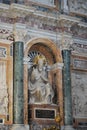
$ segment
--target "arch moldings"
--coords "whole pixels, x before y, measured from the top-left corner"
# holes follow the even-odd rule
[[[58,48],[57,47],[54,42],[53,42],[50,40],[46,38],[36,38],[32,39],[28,42],[27,42],[24,52],[24,57],[27,57],[30,50],[34,47],[36,47],[36,50],[38,45],[39,47],[43,46],[42,48],[44,48],[44,47],[50,48],[51,51],[54,56],[55,60],[55,62],[50,64],[53,64],[51,65],[58,63],[62,64],[62,57],[60,49]],[[59,69],[58,67],[55,71],[54,69],[52,73],[55,73],[56,75],[56,82],[55,80],[56,84],[58,96],[58,100],[57,98],[60,108],[60,114],[63,120],[63,99],[62,84],[62,70],[60,66]],[[28,65],[26,64],[24,64],[24,94],[25,106],[24,104],[25,108],[25,112],[24,110],[25,114],[24,114],[25,116],[25,124],[28,124],[28,101],[27,103],[28,99]],[[39,48],[38,47],[39,51],[41,51],[42,50],[43,51],[42,49],[40,50]],[[63,121],[60,123],[63,124]],[[48,57],[49,59],[49,55],[48,53]],[[47,52],[43,53],[45,54]],[[45,51],[46,49],[46,48],[44,50]]]
[[[46,38],[33,38],[35,39],[31,39],[29,42],[28,40],[24,53],[25,58],[26,57],[30,49],[34,44],[39,43],[43,44],[51,49],[56,59],[56,62],[60,62],[61,63],[62,62],[62,58],[60,49],[58,48],[56,48],[58,47],[54,44],[55,43],[50,40]]]

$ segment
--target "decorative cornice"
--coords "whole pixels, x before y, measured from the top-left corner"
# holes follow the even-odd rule
[[[72,16],[61,14],[57,11],[55,12],[57,13],[40,11],[36,10],[36,8],[31,6],[29,6],[18,4],[13,3],[10,5],[2,4],[1,2],[0,7],[0,15],[4,16],[3,15],[3,14],[7,16],[5,17],[13,18],[15,21],[17,17],[23,17],[23,18],[27,16],[28,15],[32,15],[32,17],[46,18],[47,19],[56,21],[54,20],[58,20],[57,21],[62,23],[66,26],[67,25],[70,27],[75,24],[76,24],[80,27],[82,27],[87,28],[87,24],[85,22],[81,22],[81,18],[79,18]]]
[[[87,23],[81,22],[78,24],[81,28],[82,27],[87,28]]]
[[[52,33],[48,31],[37,29],[32,28],[28,28],[27,33],[33,35],[31,36],[40,37],[46,37],[52,39],[56,39],[56,35],[57,36],[57,40],[60,39],[61,36],[59,32],[59,34],[55,34],[55,32],[52,32]]]
[[[48,71],[54,71],[60,69],[62,69],[64,65],[65,64],[61,63],[58,62],[50,66],[48,66]],[[24,57],[23,62],[23,64],[28,65],[30,64],[28,64],[29,62],[29,57]],[[29,66],[28,67],[29,69]]]
[[[10,6],[6,4],[0,3],[0,9],[6,10],[10,10],[9,9]]]
[[[87,44],[87,40],[82,38],[77,37],[77,38],[71,35],[69,34],[71,33],[58,33],[60,32],[56,33],[54,32],[41,29],[36,29],[33,27],[27,27],[25,24],[15,23],[15,27],[17,32],[20,33],[20,32],[23,33],[24,37],[25,36],[27,32],[27,35],[31,36],[32,38],[37,37],[48,38],[54,41],[55,41],[55,44],[57,41],[57,44],[60,44],[60,50],[61,49],[63,48],[64,49],[70,46],[67,45],[69,45],[71,46],[72,44],[72,40],[74,44],[75,43]],[[5,40],[7,40],[7,37],[12,35],[13,33],[13,28],[14,24],[10,24],[2,23],[1,21],[0,25],[0,29],[2,33],[1,32],[0,39]],[[1,39],[1,35],[5,36],[4,37],[4,38],[2,37]],[[9,32],[5,34],[4,32]],[[12,42],[11,40],[10,42]],[[60,43],[59,42],[60,40]]]
[[[12,30],[13,26],[13,24],[9,24],[0,22],[0,29],[5,29]]]
[[[61,23],[61,25],[67,27],[65,26],[70,27],[71,27],[75,25],[79,26],[81,29],[81,27],[85,29],[87,29],[87,23],[86,22],[82,22],[81,19],[82,18],[78,18],[66,15],[59,15],[59,20]]]
[[[4,39],[0,39],[0,43],[8,44],[12,44],[14,42],[9,40]]]
[[[61,21],[65,21],[63,22],[68,21],[69,21],[73,23],[79,23],[81,19],[79,18],[74,17],[66,15],[64,15],[60,14],[59,19]]]
[[[8,6],[9,5],[3,4],[0,5],[0,10],[4,9],[2,10],[6,11],[8,17],[9,16],[11,18],[15,18],[20,16],[23,17],[30,14],[42,17],[46,17],[47,18],[56,20],[57,19],[55,14],[51,12],[52,13],[48,12],[50,13],[36,10],[36,8],[29,6],[27,6],[19,4],[12,3],[12,4]],[[11,15],[9,15],[9,10],[11,13]]]
[[[78,38],[73,37],[73,43],[84,44],[86,44],[87,46],[87,39],[82,39],[78,37]]]
[[[33,13],[35,10],[35,8],[30,6],[26,6],[21,4],[12,3],[10,6],[10,9],[15,10],[21,10],[29,13],[29,12]]]
[[[58,62],[54,64],[50,67],[51,72],[52,71],[56,71],[54,70],[62,69],[64,65],[65,64],[61,63]]]

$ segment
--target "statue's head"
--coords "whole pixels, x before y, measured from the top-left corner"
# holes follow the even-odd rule
[[[47,63],[47,61],[45,57],[46,56],[40,55],[38,55],[34,58],[33,63],[38,66],[39,71],[42,71],[43,66]]]

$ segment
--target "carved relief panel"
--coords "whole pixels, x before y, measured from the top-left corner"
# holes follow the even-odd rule
[[[79,14],[82,15],[86,15],[87,17],[87,1],[85,0],[68,0],[70,12],[73,13]]]
[[[77,57],[77,56],[75,57],[74,55],[73,60],[73,68],[72,68],[73,70],[71,74],[72,84],[72,99],[73,111],[73,115],[74,117],[78,117],[87,118],[87,59],[86,57],[82,58],[84,57]]]
[[[12,122],[12,70],[13,72],[12,66],[13,62],[12,64],[12,57],[10,52],[11,52],[10,48],[11,49],[10,43],[8,46],[8,44],[0,43],[0,93],[1,91],[0,96],[0,121],[1,121],[0,123],[11,124]]]

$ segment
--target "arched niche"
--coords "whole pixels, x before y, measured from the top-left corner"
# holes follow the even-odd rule
[[[28,122],[28,103],[29,99],[28,94],[28,75],[29,77],[28,70],[28,59],[29,53],[35,51],[35,52],[39,52],[43,55],[45,56],[48,61],[48,63],[52,68],[49,74],[49,78],[51,83],[52,84],[56,86],[55,91],[56,92],[55,96],[56,100],[54,98],[54,102],[58,105],[60,113],[60,114],[63,120],[63,100],[62,85],[62,64],[63,66],[62,61],[62,57],[60,49],[58,48],[57,47],[51,40],[44,38],[36,38],[31,40],[26,44],[26,46],[24,52],[24,92],[25,106],[24,104],[25,108],[25,124],[29,123]],[[62,122],[63,124],[63,121]]]

